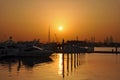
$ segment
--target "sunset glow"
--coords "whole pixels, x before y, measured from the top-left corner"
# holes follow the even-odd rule
[[[54,31],[57,35],[64,35],[67,41],[67,39],[74,39],[76,35],[82,39],[82,40],[89,39],[94,36],[95,37],[97,41],[103,41],[106,36],[113,36],[114,40],[119,41],[120,41],[120,36],[119,38],[120,30],[119,32],[120,28],[120,4],[119,0],[108,0],[104,1],[100,0],[74,0],[48,0],[21,0],[0,0],[0,12],[1,10],[0,17],[0,40],[2,41],[6,40],[9,36],[13,36],[14,39],[18,41],[25,40],[32,40],[36,38],[37,40],[38,38],[42,41],[47,41],[48,29],[49,28],[48,25],[50,25],[54,26],[54,30],[51,28],[51,39],[54,40],[54,36],[52,39],[52,32],[54,33]]]
[[[119,80],[120,78],[120,0],[0,0],[0,80]]]
[[[63,29],[63,26],[59,26],[58,29],[60,31],[64,30]]]

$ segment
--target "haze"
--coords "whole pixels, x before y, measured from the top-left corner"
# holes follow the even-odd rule
[[[36,38],[37,40],[38,38],[42,41],[47,41],[48,39],[48,35],[49,25],[51,28],[51,39],[55,41],[55,37],[54,35],[55,33],[60,41],[63,38],[67,40],[70,39],[75,39],[76,36],[78,36],[80,40],[85,39],[89,39],[89,38],[94,36],[98,42],[99,41],[103,40],[106,36],[113,36],[114,40],[116,41],[120,41],[120,36],[119,38],[120,30],[120,1],[118,0],[0,0],[0,40],[6,40],[9,36],[13,36],[15,40],[19,41],[20,40],[32,40]],[[59,31],[58,28],[60,25],[63,26],[63,31]]]

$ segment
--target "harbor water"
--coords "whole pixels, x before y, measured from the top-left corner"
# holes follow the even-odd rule
[[[64,53],[54,53],[53,55],[48,58],[32,57],[25,57],[17,58],[13,57],[9,58],[0,59],[0,80],[119,80],[120,76],[120,54],[115,54],[109,53],[111,54],[105,53],[72,53],[68,54]]]

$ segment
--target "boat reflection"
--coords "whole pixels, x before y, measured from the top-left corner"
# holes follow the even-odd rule
[[[45,58],[41,57],[28,57],[24,58],[21,58],[22,64],[26,66],[27,68],[31,68],[35,66],[37,64],[49,62],[53,61],[52,60],[52,59],[48,57],[43,57]]]
[[[5,58],[0,60],[0,64],[6,67],[8,67],[9,72],[13,71],[12,70],[12,67],[15,65],[17,65],[17,71],[20,71],[21,67],[23,67],[23,66],[29,69],[34,67],[35,65],[43,63],[47,63],[52,62],[52,59],[49,57],[8,57],[10,58]]]

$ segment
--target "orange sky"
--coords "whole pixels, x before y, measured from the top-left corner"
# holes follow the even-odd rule
[[[115,41],[120,41],[120,36],[119,38],[120,30],[120,1],[118,0],[71,0],[0,0],[0,40],[6,40],[9,36],[13,36],[15,40],[33,40],[35,37],[36,39],[38,38],[42,41],[48,41],[48,33],[49,25],[51,28],[51,39],[54,40],[55,40],[55,38],[54,34],[56,34],[60,42],[62,39],[63,38],[67,40],[68,39],[75,39],[76,36],[78,36],[81,40],[88,39],[91,37],[95,36],[97,41],[100,41],[104,39],[105,37],[110,35],[113,36]],[[59,26],[62,25],[64,29],[62,30],[64,31],[58,31],[57,27]]]

